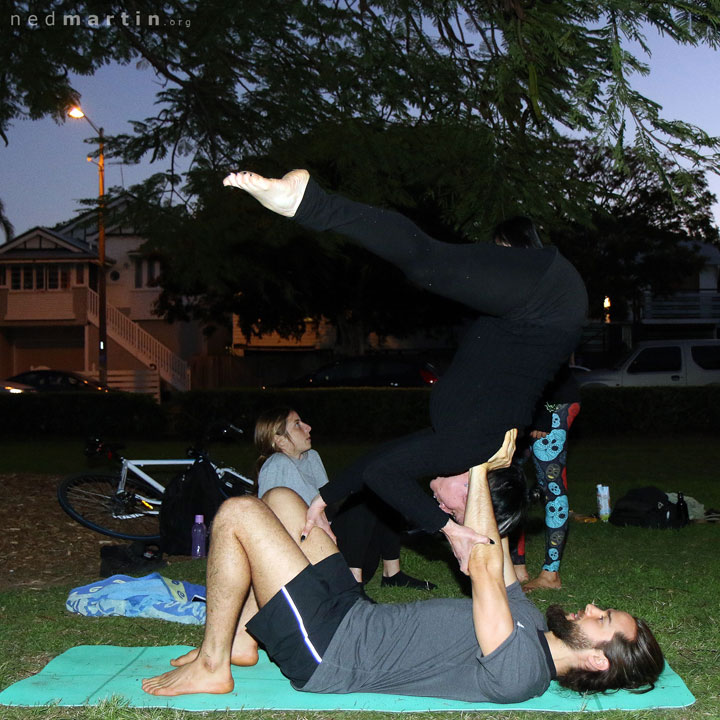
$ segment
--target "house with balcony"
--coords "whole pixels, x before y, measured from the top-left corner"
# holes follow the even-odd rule
[[[594,367],[611,366],[639,341],[651,340],[705,338],[710,339],[720,338],[720,247],[706,243],[697,245],[698,251],[705,263],[697,274],[686,277],[674,292],[663,296],[655,295],[648,288],[642,291],[637,313],[621,320],[610,321],[608,316],[594,319],[585,329],[582,341],[576,354],[576,361]]]
[[[697,276],[689,277],[676,292],[664,297],[653,296],[649,291],[644,291],[640,322],[646,326],[664,327],[665,329],[695,333],[696,337],[707,336],[720,338],[720,249],[716,245],[702,244],[698,250],[706,263]]]
[[[69,370],[98,378],[98,254],[97,213],[92,211],[56,228],[36,227],[0,246],[0,377],[8,377],[28,369],[47,368]],[[198,323],[170,323],[152,313],[160,291],[155,282],[159,271],[159,262],[138,252],[143,241],[130,228],[109,224],[106,230],[107,369],[109,386],[127,390],[149,392],[159,397],[160,389],[183,391],[191,388],[190,361],[213,350]]]

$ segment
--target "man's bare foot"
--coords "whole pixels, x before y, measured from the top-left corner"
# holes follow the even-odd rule
[[[142,679],[142,689],[147,693],[160,696],[172,696],[199,693],[224,694],[233,691],[234,685],[229,664],[214,669],[208,659],[195,656],[197,658],[176,669],[152,678]]]
[[[524,585],[523,589],[526,593],[531,592],[536,589],[562,589],[562,583],[558,572],[554,572],[542,570],[538,577]]]
[[[522,564],[523,565],[514,565],[515,574],[518,580],[522,584],[526,583],[531,579],[526,569],[526,565]]]
[[[171,659],[170,664],[175,667],[181,667],[195,660],[199,653],[199,648],[196,648],[183,655],[173,659]]]
[[[259,659],[257,643],[247,635],[249,641],[238,643],[236,638],[231,653],[231,664],[236,666],[247,667],[257,664]],[[181,667],[192,662],[198,657],[199,649],[196,648],[181,656],[170,661],[170,664],[175,667]]]
[[[310,176],[306,170],[299,169],[290,171],[280,179],[265,178],[260,175],[246,171],[232,173],[223,179],[223,185],[242,189],[249,193],[265,207],[278,214],[288,217],[293,217],[302,200]]]

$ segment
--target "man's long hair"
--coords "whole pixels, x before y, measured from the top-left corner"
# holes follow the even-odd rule
[[[618,631],[610,641],[595,646],[603,651],[609,662],[608,670],[594,671],[576,668],[557,678],[561,686],[582,693],[594,693],[618,689],[629,689],[641,694],[653,689],[656,681],[664,667],[664,657],[659,645],[646,622],[642,619],[634,618],[637,626],[637,634],[635,640],[630,640]]]
[[[529,502],[529,495],[525,476],[521,467],[514,463],[509,467],[488,472],[488,482],[494,512],[499,534],[503,537],[509,534],[524,522]]]

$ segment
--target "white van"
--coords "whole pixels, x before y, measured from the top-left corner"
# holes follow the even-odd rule
[[[720,384],[720,340],[698,340],[674,340],[641,342],[613,370],[593,370],[575,375],[581,387],[697,386]]]

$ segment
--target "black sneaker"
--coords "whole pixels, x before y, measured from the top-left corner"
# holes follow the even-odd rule
[[[429,591],[436,589],[436,585],[428,581],[424,581],[411,577],[400,571],[392,576],[387,577],[383,575],[381,582],[381,587],[406,587],[414,589],[425,590]]]

